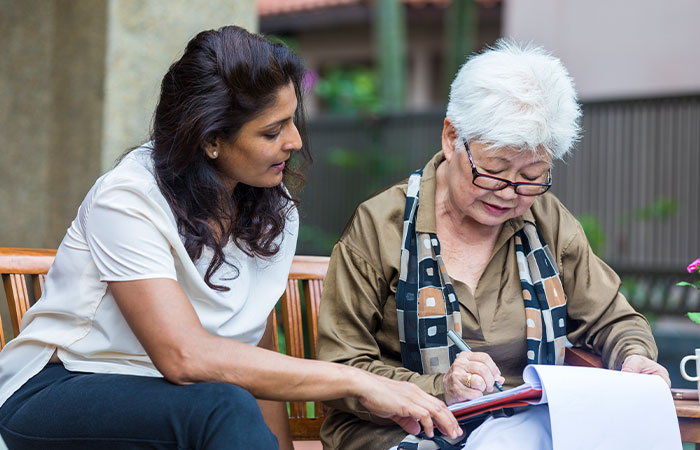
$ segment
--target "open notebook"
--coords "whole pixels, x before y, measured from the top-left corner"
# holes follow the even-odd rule
[[[451,405],[450,409],[457,418],[461,419],[497,409],[527,405],[547,404],[551,425],[553,448],[577,449],[610,448],[610,443],[616,443],[613,447],[619,449],[636,448],[667,450],[681,448],[679,427],[670,390],[659,376],[623,372],[612,370],[566,366],[529,365],[525,368],[523,374],[524,385],[509,390],[486,395],[474,400]]]

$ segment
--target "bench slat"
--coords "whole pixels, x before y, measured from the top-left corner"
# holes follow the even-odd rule
[[[304,347],[302,331],[301,303],[299,287],[297,279],[288,279],[286,290],[282,297],[282,307],[283,325],[285,336],[286,355],[302,358],[304,357]]]
[[[3,328],[2,318],[0,315],[0,351],[5,345],[5,338]]]
[[[24,274],[10,274],[2,276],[6,295],[8,298],[8,303],[13,332],[15,336],[19,334],[20,326],[22,317],[29,308],[29,299],[26,281]]]
[[[46,274],[32,275],[32,282],[34,297],[35,301],[38,301],[43,293],[45,280],[46,278]]]
[[[304,283],[304,291],[307,316],[307,323],[309,327],[309,338],[311,357],[314,358],[316,357],[317,324],[322,290],[322,280],[309,280]]]
[[[293,357],[304,358],[304,346],[302,329],[301,306],[298,280],[294,279],[289,279],[287,283],[287,288],[281,299],[282,307],[283,325],[285,340],[286,354]],[[291,418],[303,418],[306,414],[306,406],[305,402],[299,401],[289,402],[289,413]]]

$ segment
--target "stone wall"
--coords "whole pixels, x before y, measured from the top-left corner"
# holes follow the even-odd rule
[[[0,0],[0,128],[0,246],[27,247],[57,247],[85,195],[97,177],[112,167],[116,158],[127,148],[142,143],[147,136],[161,78],[170,64],[179,57],[187,42],[199,31],[234,23],[254,31],[257,26],[255,2],[247,0]]]

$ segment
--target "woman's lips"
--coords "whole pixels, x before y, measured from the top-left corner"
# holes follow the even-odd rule
[[[502,207],[485,202],[482,202],[485,208],[489,213],[497,215],[500,215],[505,213],[511,209],[510,207]]]
[[[286,165],[286,161],[283,161],[283,162],[272,166],[272,168],[281,172],[282,171],[283,171]]]

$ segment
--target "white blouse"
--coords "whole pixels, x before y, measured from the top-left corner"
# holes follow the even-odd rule
[[[119,310],[107,282],[159,278],[169,278],[177,281],[191,302],[204,328],[214,335],[230,338],[256,346],[263,334],[267,317],[284,290],[295,251],[298,231],[298,213],[293,207],[288,214],[284,233],[276,239],[281,249],[273,258],[248,257],[231,241],[223,252],[235,268],[225,264],[210,278],[214,284],[228,286],[231,290],[220,292],[209,288],[203,280],[214,251],[205,247],[200,258],[194,263],[190,260],[177,229],[175,218],[155,181],[150,148],[144,146],[128,154],[115,168],[98,179],[82,203],[76,217],[58,249],[55,260],[47,276],[42,297],[24,316],[20,334],[0,352],[0,406],[18,389],[46,365],[55,350],[67,370],[100,373],[113,373],[161,377]]]

